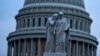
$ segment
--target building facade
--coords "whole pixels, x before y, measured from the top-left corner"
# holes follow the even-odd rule
[[[7,36],[8,46],[8,52],[7,56],[42,56],[45,49],[46,39],[46,24],[48,17],[49,17],[53,14],[57,12],[61,12],[60,11],[64,12],[64,17],[66,17],[68,22],[70,25],[70,37],[69,41],[70,40],[69,44],[68,53],[69,56],[96,56],[97,47],[98,43],[96,37],[92,36],[91,33],[91,26],[92,20],[89,15],[89,14],[85,9],[84,0],[25,0],[25,2],[23,8],[20,9],[18,14],[15,16],[16,22],[16,31],[10,33],[8,37]]]

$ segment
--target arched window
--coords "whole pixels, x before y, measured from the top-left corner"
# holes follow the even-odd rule
[[[83,23],[81,21],[80,24],[80,30],[82,30]]]
[[[75,29],[78,29],[78,21],[74,22],[77,23],[75,25]]]
[[[25,26],[25,19],[23,19],[23,29]]]
[[[41,18],[38,18],[38,26],[41,26]]]
[[[84,30],[85,32],[87,27],[86,26],[86,21],[84,24]]]
[[[45,19],[44,23],[45,21],[44,26],[46,26],[47,20],[47,18],[45,18]]]
[[[17,29],[21,28],[20,27],[20,22],[21,21],[17,20]]]
[[[21,20],[19,20],[19,28],[21,28]]]
[[[27,22],[27,27],[31,26],[30,25],[30,19],[28,19]]]
[[[70,27],[71,29],[73,27],[72,23],[73,25],[73,21],[71,20],[70,20]]]
[[[35,25],[35,18],[33,18],[32,21],[33,21],[32,24],[33,28]]]

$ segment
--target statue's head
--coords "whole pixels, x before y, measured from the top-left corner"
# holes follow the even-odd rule
[[[63,12],[59,12],[58,14],[59,18],[62,18],[64,14]]]
[[[58,16],[58,15],[57,13],[53,14],[52,18],[53,17],[55,20]]]
[[[59,12],[59,15],[63,15],[64,13],[63,12]]]

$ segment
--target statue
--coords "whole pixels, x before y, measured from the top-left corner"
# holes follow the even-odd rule
[[[66,18],[63,17],[63,12],[59,12],[57,15],[57,13],[53,15],[53,16],[48,18],[47,24],[46,28],[47,28],[46,32],[47,31],[46,37],[47,35],[47,40],[46,44],[45,53],[66,53],[66,49],[68,44],[68,39],[69,35],[68,32],[69,28],[69,24],[67,22]],[[51,54],[51,56],[52,56],[52,55]]]

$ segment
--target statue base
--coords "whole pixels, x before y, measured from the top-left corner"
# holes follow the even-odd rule
[[[66,53],[44,53],[43,56],[66,56]]]

